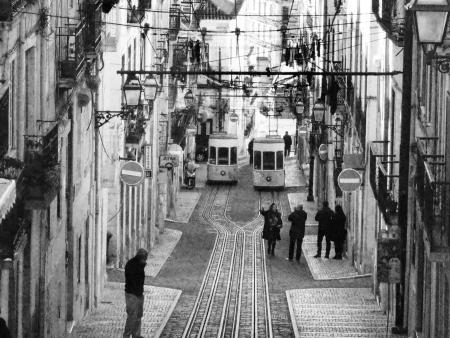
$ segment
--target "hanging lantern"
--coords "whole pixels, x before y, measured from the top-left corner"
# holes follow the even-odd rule
[[[125,105],[128,106],[135,106],[139,105],[141,95],[142,87],[139,80],[136,76],[135,74],[129,74],[126,81],[123,86],[122,89],[124,94],[125,100]]]
[[[78,105],[81,107],[84,107],[88,105],[89,104],[91,99],[90,90],[86,88],[82,88],[78,91],[77,96]]]

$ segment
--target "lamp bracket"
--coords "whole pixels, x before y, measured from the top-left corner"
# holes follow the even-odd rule
[[[133,110],[127,109],[123,109],[119,111],[108,111],[110,110],[103,111],[97,110],[96,113],[95,118],[96,128],[100,128],[101,127],[115,117],[119,117],[123,119],[126,119],[132,111]]]

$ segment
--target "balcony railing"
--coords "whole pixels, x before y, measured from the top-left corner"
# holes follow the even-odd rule
[[[432,256],[439,260],[440,254],[445,253],[450,254],[450,240],[449,235],[450,207],[449,203],[450,195],[450,182],[446,180],[444,156],[432,153],[424,140],[419,140],[417,147],[417,155],[416,178],[415,186],[418,205],[421,211],[421,216],[429,243]]]
[[[398,163],[395,159],[395,155],[391,155],[387,154],[383,146],[389,142],[376,141],[371,144],[369,156],[369,176],[370,184],[379,207],[387,224],[392,225],[397,224],[398,218],[398,180],[399,176],[395,174]]]
[[[180,5],[176,4],[172,4],[170,8],[169,17],[169,36],[170,40],[176,40],[177,37],[179,32],[181,23],[180,12]]]
[[[404,36],[405,22],[404,8],[402,6],[402,1],[394,0],[372,0],[372,6],[373,12],[382,28],[386,31],[390,39],[399,45],[402,45]],[[403,3],[404,6],[404,0]]]
[[[61,172],[58,160],[58,126],[54,126],[47,134],[42,136],[36,135],[25,135],[25,158],[24,181],[26,192],[24,196],[27,201],[33,204],[38,208],[47,206],[54,198],[58,192],[60,187],[60,178]]]
[[[130,117],[127,122],[126,130],[125,141],[128,144],[140,144],[143,139],[143,137],[145,133],[145,127],[146,125],[144,117],[140,112],[136,117]]]
[[[61,27],[57,27],[56,37],[57,49],[57,55],[59,82],[60,87],[67,87],[71,88],[74,86],[76,78],[80,75],[85,61],[84,46],[85,23],[81,23],[74,25],[69,18]]]
[[[91,58],[95,58],[98,52],[98,48],[100,44],[102,31],[101,32],[102,18],[102,5],[101,1],[97,1],[93,3],[89,2],[86,3],[85,12],[85,23],[86,23],[84,31],[84,49],[86,57]]]

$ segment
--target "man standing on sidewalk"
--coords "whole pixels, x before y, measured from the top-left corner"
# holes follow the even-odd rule
[[[141,338],[141,319],[143,315],[143,311],[144,295],[143,296],[145,277],[145,268],[148,256],[148,252],[144,249],[139,249],[134,257],[127,262],[125,266],[125,294],[127,318],[123,337],[127,338],[131,337],[136,338]]]
[[[294,211],[288,216],[288,220],[291,221],[291,228],[289,232],[290,240],[289,251],[289,255],[288,260],[291,261],[293,260],[293,257],[295,245],[297,242],[296,259],[298,263],[300,260],[302,248],[302,243],[305,232],[305,224],[307,217],[307,213],[303,209],[303,205],[300,205],[296,207]]]
[[[315,219],[318,223],[317,251],[317,254],[313,257],[317,258],[321,258],[323,236],[326,240],[326,249],[325,258],[329,258],[329,255],[331,247],[331,243],[329,233],[332,220],[334,212],[329,208],[329,205],[327,201],[323,201],[323,208],[316,213]]]
[[[289,157],[291,149],[292,142],[292,138],[291,137],[288,133],[287,130],[283,138],[284,139],[285,149],[285,156],[286,158]]]

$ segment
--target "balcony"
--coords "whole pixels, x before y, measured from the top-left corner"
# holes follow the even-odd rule
[[[24,183],[26,192],[24,196],[27,203],[31,208],[39,209],[46,208],[59,191],[60,185],[60,178],[61,172],[58,160],[58,126],[54,126],[47,134],[42,136],[34,135],[25,135],[25,158]]]
[[[101,40],[101,36],[102,32],[101,30],[102,22],[102,5],[101,1],[97,1],[93,3],[86,1],[85,14],[85,23],[86,23],[84,31],[84,47],[85,55],[87,59],[95,59],[99,52],[99,48]]]
[[[389,225],[397,225],[398,221],[398,182],[399,176],[392,173],[397,172],[398,161],[394,160],[396,155],[388,155],[386,149],[389,142],[387,141],[375,141],[370,145],[369,162],[369,178],[371,187],[385,221]]]
[[[58,65],[58,87],[64,89],[70,89],[74,87],[76,80],[82,72],[85,60],[84,45],[85,23],[80,23],[77,25],[71,23],[72,19],[66,19],[61,27],[57,27],[56,32],[56,54]]]
[[[138,160],[140,156],[141,149],[144,143],[145,139],[145,133],[146,121],[142,112],[137,110],[136,115],[129,117],[126,123],[125,136],[125,141],[127,154],[127,158],[132,158]]]
[[[403,44],[405,25],[405,11],[403,6],[402,1],[394,0],[372,0],[372,9],[375,16],[378,22],[383,29],[388,35],[388,38],[392,40],[396,44],[401,47]]]
[[[138,6],[134,5],[131,5],[131,3],[128,4],[127,15],[127,23],[136,24],[140,24],[143,20],[145,16],[145,10],[142,6],[144,5],[144,1],[139,1]]]
[[[169,39],[173,41],[177,39],[178,34],[180,30],[181,22],[181,18],[180,13],[181,15],[180,5],[176,4],[172,4],[170,8],[169,17]]]
[[[420,218],[423,223],[424,229],[424,238],[431,261],[448,261],[450,258],[450,238],[449,234],[450,208],[449,202],[450,194],[450,182],[446,180],[445,173],[445,159],[443,155],[439,155],[432,151],[434,147],[429,147],[429,143],[430,139],[419,139],[417,146],[417,158],[415,188],[417,204],[420,211]]]

